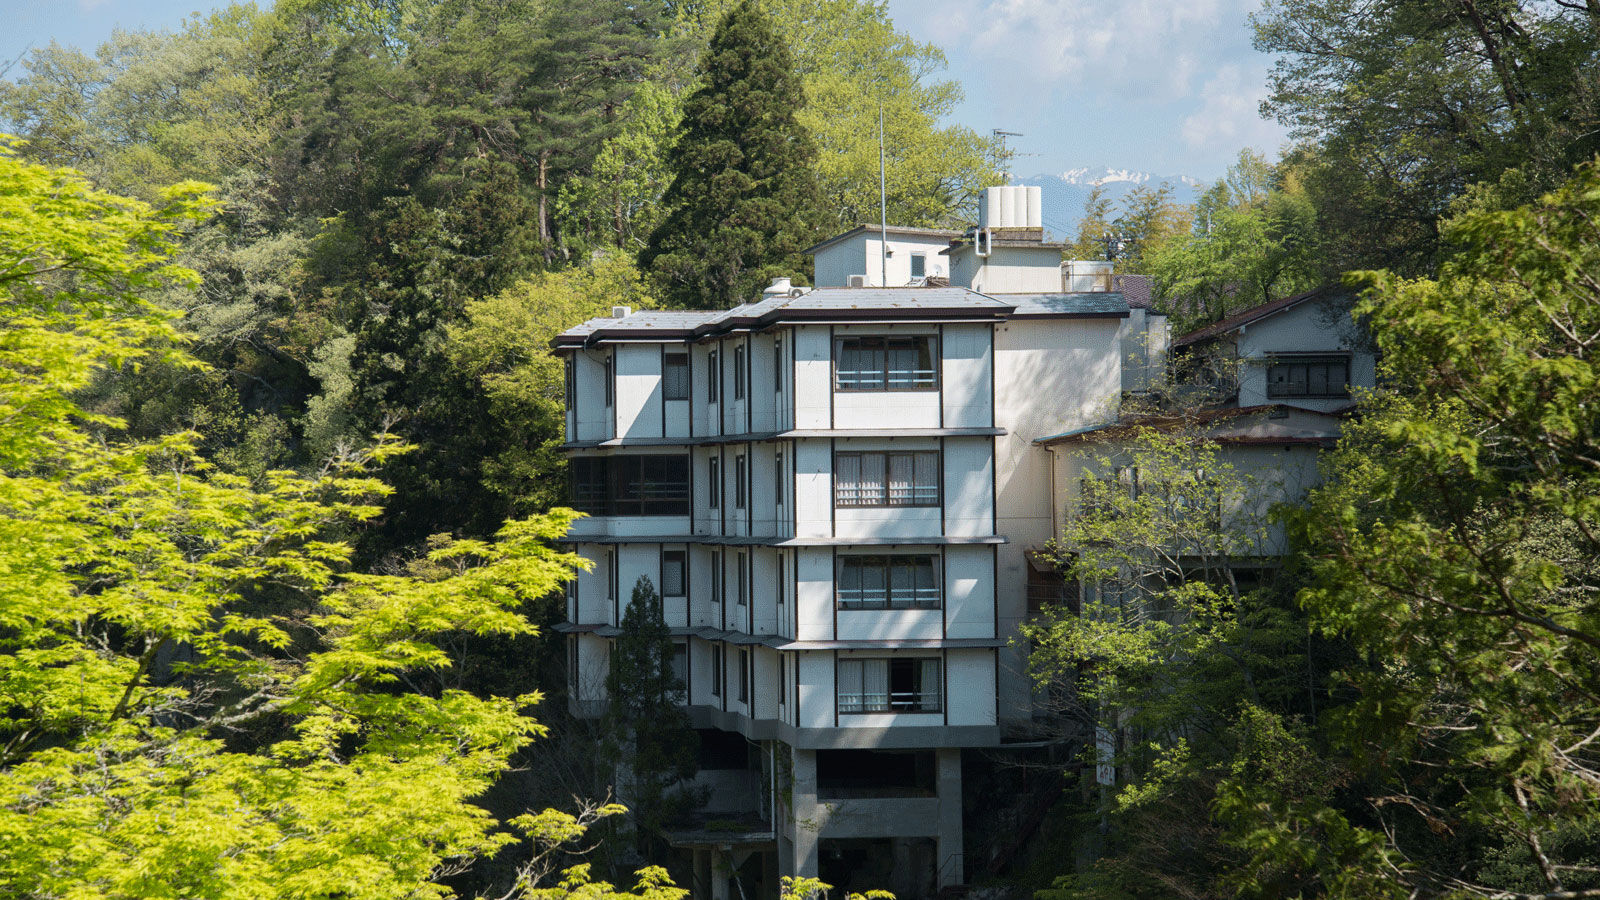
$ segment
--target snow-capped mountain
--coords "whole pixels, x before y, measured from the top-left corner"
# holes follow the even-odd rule
[[[1134,170],[1108,167],[1067,169],[1059,174],[1041,174],[1018,179],[1016,183],[1043,187],[1044,224],[1047,231],[1059,238],[1070,239],[1076,236],[1078,222],[1083,216],[1085,202],[1095,187],[1102,187],[1115,209],[1127,193],[1140,186],[1157,187],[1164,183],[1172,185],[1174,202],[1193,204],[1205,187],[1205,183],[1194,177],[1179,174],[1161,175]]]

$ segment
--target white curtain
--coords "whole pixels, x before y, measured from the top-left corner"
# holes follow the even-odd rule
[[[864,708],[871,710],[884,710],[889,708],[889,683],[888,660],[862,660],[862,691]]]
[[[940,708],[940,663],[938,659],[923,659],[921,665],[920,694],[921,692],[919,708],[926,710],[935,710]]]
[[[862,676],[862,663],[858,660],[843,660],[838,665],[838,701],[841,712],[858,712],[862,710],[861,699],[863,677]]]

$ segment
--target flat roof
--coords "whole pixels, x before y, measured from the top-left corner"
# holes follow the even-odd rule
[[[855,227],[826,239],[804,250],[805,254],[812,254],[831,245],[864,233],[881,233],[885,230],[891,235],[950,240],[959,237],[964,231],[890,225],[885,227],[877,223],[859,223]]]

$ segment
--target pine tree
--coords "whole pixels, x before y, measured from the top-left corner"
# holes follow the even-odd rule
[[[773,275],[803,276],[805,261],[801,251],[818,235],[820,197],[813,165],[816,153],[814,142],[795,116],[804,104],[804,94],[789,51],[754,4],[744,0],[722,19],[699,66],[701,85],[686,99],[680,135],[668,159],[675,177],[663,200],[670,213],[652,235],[639,263],[658,281],[660,295],[670,305],[688,308],[721,308],[749,301]]]
[[[664,616],[662,600],[649,578],[641,576],[635,586],[612,651],[612,664],[607,680],[612,732],[620,743],[621,759],[631,775],[625,798],[639,827],[642,849],[646,849],[677,803],[669,794],[671,787],[695,775],[698,743],[687,716],[677,701],[685,686],[672,670],[673,643]]]

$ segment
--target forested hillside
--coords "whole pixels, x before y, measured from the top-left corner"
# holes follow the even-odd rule
[[[541,632],[577,559],[552,548],[566,526],[561,364],[546,349],[556,332],[612,307],[725,306],[780,268],[797,278],[805,244],[878,215],[878,114],[886,124],[888,220],[898,225],[960,227],[973,218],[976,191],[999,182],[997,145],[949,119],[961,87],[940,77],[941,49],[908,39],[868,0],[658,2],[514,0],[282,0],[195,16],[178,33],[119,33],[102,48],[36,48],[0,80],[0,167],[0,848],[0,897],[595,897],[603,877],[655,900],[680,898],[650,863],[651,835],[608,830],[607,769],[629,741],[665,788],[691,765],[651,736],[564,715],[558,645]],[[1307,509],[1274,511],[1296,540],[1288,562],[1243,585],[1175,565],[1126,589],[1178,617],[1055,614],[1032,629],[1034,675],[1085,722],[1114,721],[1133,735],[1115,792],[1091,788],[1093,748],[1073,744],[1065,828],[1019,882],[1055,898],[1480,898],[1563,900],[1600,897],[1600,175],[1600,6],[1589,2],[1268,0],[1250,26],[1276,62],[1264,111],[1295,129],[1282,153],[1249,151],[1193,205],[1154,185],[1087,205],[1072,256],[1117,255],[1120,272],[1146,274],[1180,331],[1319,285],[1346,284],[1384,360],[1380,388],[1351,420]],[[1240,490],[1194,443],[1146,436],[1149,465],[1189,494],[1167,507],[1106,504],[1063,537],[1106,552],[1060,554],[1060,566],[1082,580],[1108,580],[1178,533],[1220,559],[1236,544],[1191,512]],[[672,690],[643,646],[641,671],[613,676],[659,698]],[[559,873],[591,827],[593,870]],[[620,713],[682,725],[647,697]],[[727,114],[760,124],[748,146],[732,136]]]

